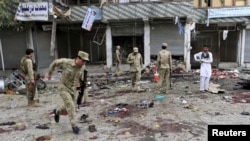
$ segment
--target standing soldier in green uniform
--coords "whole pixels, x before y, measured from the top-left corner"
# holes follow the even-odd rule
[[[130,72],[132,83],[132,88],[135,89],[136,87],[137,91],[139,91],[142,89],[140,87],[141,73],[143,67],[143,63],[141,54],[138,52],[138,48],[136,47],[134,47],[133,50],[133,52],[128,55],[127,62],[130,66]]]
[[[26,92],[27,94],[28,106],[37,107],[43,106],[39,103],[38,96],[36,93],[37,91],[35,83],[36,79],[35,65],[32,56],[33,58],[33,53],[34,53],[33,49],[26,49],[26,55],[21,58],[20,65],[20,69],[23,74],[24,74],[25,78]]]
[[[115,73],[118,75],[121,73],[120,64],[121,66],[121,59],[120,46],[118,46],[120,45],[116,46],[116,51],[115,55],[116,67]]]
[[[172,57],[171,52],[167,50],[167,45],[168,47],[167,43],[163,43],[162,45],[162,49],[163,50],[159,51],[157,58],[157,70],[159,73],[159,81],[157,85],[157,89],[156,93],[159,93],[159,90],[163,87],[163,83],[164,79],[166,83],[166,94],[167,94],[170,87],[170,83],[171,83],[170,81],[171,77],[170,79],[170,74],[172,70]]]
[[[62,112],[67,111],[72,128],[72,129],[75,134],[78,134],[80,130],[78,126],[76,125],[77,121],[76,114],[76,101],[77,87],[79,84],[80,77],[81,72],[85,69],[85,65],[88,60],[89,62],[89,54],[85,52],[79,50],[78,55],[75,59],[72,59],[62,58],[54,60],[50,65],[48,71],[48,79],[50,79],[52,74],[56,67],[60,67],[62,70],[62,76],[60,80],[59,87],[60,95],[64,103],[64,104],[54,110],[54,118],[57,123],[59,122],[60,114]]]

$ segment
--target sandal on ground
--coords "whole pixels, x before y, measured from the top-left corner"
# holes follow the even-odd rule
[[[95,125],[89,125],[89,131],[92,132],[96,132],[97,131],[95,127]]]

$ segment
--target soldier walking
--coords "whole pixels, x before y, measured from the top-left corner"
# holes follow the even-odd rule
[[[60,114],[62,112],[67,111],[72,128],[72,129],[75,134],[78,134],[80,130],[78,126],[76,125],[77,121],[76,114],[76,102],[75,102],[77,90],[77,86],[79,85],[79,81],[81,76],[81,72],[85,69],[85,65],[88,60],[89,62],[89,54],[85,52],[79,50],[78,55],[75,59],[72,59],[62,58],[54,60],[50,65],[48,71],[48,79],[50,79],[52,74],[56,67],[60,67],[62,70],[62,75],[60,80],[59,87],[60,95],[64,103],[59,107],[55,109],[54,110],[54,118],[57,123],[59,122]]]
[[[133,89],[137,89],[137,91],[140,91],[141,89],[140,87],[141,73],[143,67],[143,63],[141,54],[138,52],[138,48],[136,47],[134,47],[133,50],[133,52],[128,55],[127,62],[130,66],[130,72],[132,83],[132,87]]]
[[[167,45],[168,47],[167,43],[163,43],[162,45],[162,49],[163,50],[159,51],[157,58],[157,70],[159,73],[159,81],[157,85],[157,89],[156,93],[160,93],[160,89],[165,87],[166,89],[165,93],[167,94],[170,87],[170,83],[171,83],[170,81],[171,77],[170,79],[170,74],[172,70],[172,57],[171,52],[167,50]],[[166,84],[167,85],[163,86],[163,82],[165,79]]]

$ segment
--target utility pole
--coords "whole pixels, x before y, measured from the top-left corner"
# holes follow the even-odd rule
[[[185,25],[184,30],[185,30],[184,39],[184,60],[186,63],[186,70],[187,72],[191,70],[190,55],[192,47],[191,46],[191,32],[195,27],[195,22],[193,22],[193,20],[189,18],[188,18]]]

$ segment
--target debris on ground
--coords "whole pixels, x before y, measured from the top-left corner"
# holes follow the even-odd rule
[[[115,141],[120,140],[133,141],[135,140],[140,141],[153,140],[151,141],[176,140],[203,140],[207,138],[207,125],[211,123],[216,124],[246,124],[250,116],[238,116],[241,115],[249,115],[249,111],[245,108],[250,101],[250,91],[242,87],[233,90],[233,88],[240,78],[235,75],[239,73],[235,70],[215,70],[211,79],[210,92],[200,93],[199,88],[199,71],[185,72],[180,69],[176,71],[172,78],[171,89],[168,90],[168,94],[163,94],[166,90],[163,88],[160,93],[155,93],[157,83],[153,82],[153,73],[149,71],[148,73],[142,74],[141,86],[145,91],[139,92],[132,90],[130,76],[128,71],[124,70],[121,74],[117,75],[110,73],[110,68],[99,68],[97,74],[92,73],[88,78],[87,93],[88,97],[86,101],[80,105],[77,111],[77,118],[79,121],[78,125],[81,130],[77,136],[72,132],[67,112],[61,113],[60,122],[56,123],[54,120],[53,109],[62,104],[62,100],[58,91],[57,83],[46,81],[49,85],[45,90],[39,91],[39,98],[41,103],[43,103],[43,107],[37,108],[27,107],[26,95],[0,95],[0,107],[1,113],[0,134],[3,140],[34,140],[38,141],[67,140],[77,140],[81,139],[92,140]],[[89,120],[90,118],[92,122],[85,122]],[[219,94],[211,94],[213,92]]]

